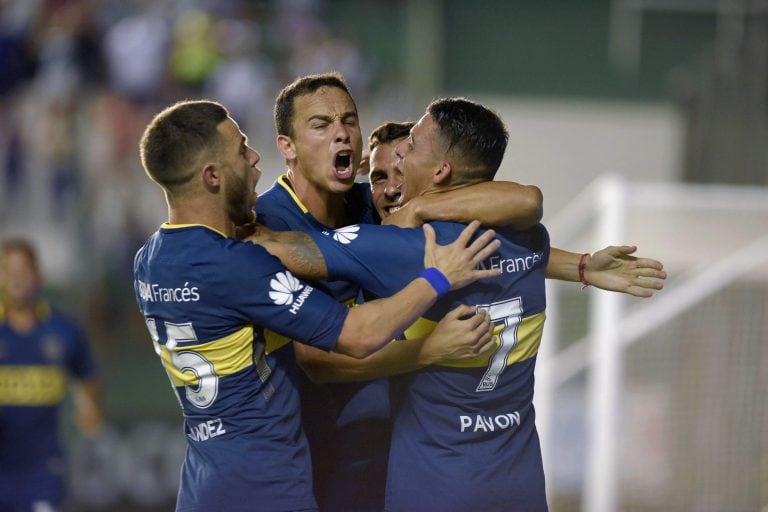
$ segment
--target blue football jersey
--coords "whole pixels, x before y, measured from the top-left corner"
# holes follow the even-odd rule
[[[406,336],[424,336],[452,308],[463,303],[487,310],[495,326],[496,352],[451,366],[432,366],[402,377],[398,383],[401,390],[396,406],[387,485],[386,508],[390,512],[493,510],[533,512],[547,510],[542,463],[533,407],[534,367],[543,328],[546,307],[544,277],[550,249],[548,235],[544,227],[540,225],[525,231],[496,230],[502,245],[483,265],[487,268],[501,268],[501,276],[477,282],[443,297],[407,332]],[[377,296],[389,296],[423,271],[424,240],[423,231],[389,226],[369,226],[359,225],[337,230],[327,235],[313,235],[325,256],[331,276],[353,280]],[[465,226],[453,223],[434,223],[438,242],[444,244],[454,240]]]
[[[95,377],[96,367],[85,330],[73,319],[42,302],[37,306],[38,322],[30,332],[18,332],[5,322],[3,309],[0,304],[0,508],[26,509],[34,501],[43,500],[60,505],[64,494],[65,463],[59,437],[59,417],[62,405],[67,395],[70,378],[85,379]]]
[[[391,428],[389,390],[389,381],[385,379],[356,383],[314,384],[303,377],[301,390],[302,420],[312,453],[316,494],[321,510],[354,510],[358,512],[379,512],[383,509],[384,489]],[[333,229],[324,225],[315,218],[294,192],[288,179],[283,175],[260,197],[256,207],[259,221],[271,229],[311,232],[329,232]],[[373,223],[378,221],[372,205],[369,185],[356,183],[345,195],[346,217],[353,223]],[[311,282],[314,287],[325,291],[341,302],[350,306],[360,302],[360,286],[344,279]]]
[[[170,378],[184,414],[184,428],[187,444],[176,510],[294,510],[313,509],[316,505],[312,494],[310,459],[305,437],[300,426],[295,360],[288,340],[295,339],[329,351],[334,347],[348,310],[338,302],[296,278],[260,246],[231,239],[205,226],[164,224],[137,253],[134,264],[135,297],[148,327],[157,353]]]

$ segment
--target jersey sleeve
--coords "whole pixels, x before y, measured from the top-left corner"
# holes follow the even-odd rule
[[[330,278],[348,280],[356,283],[365,290],[379,297],[387,297],[400,290],[419,275],[424,268],[424,236],[421,229],[406,229],[392,226],[365,225],[361,224],[322,233],[316,232],[310,234],[325,258]]]
[[[252,244],[232,241],[232,262],[226,266],[224,277],[231,285],[220,288],[237,298],[236,304],[239,310],[233,313],[243,315],[244,319],[301,342],[326,350],[332,350],[335,346],[349,310],[333,298],[310,284],[294,276],[273,256],[260,246]]]

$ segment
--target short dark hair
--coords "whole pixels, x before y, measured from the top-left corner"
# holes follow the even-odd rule
[[[157,114],[146,128],[140,142],[140,154],[142,163],[148,175],[166,190],[172,190],[190,181],[194,175],[194,163],[202,151],[215,147],[219,142],[218,125],[228,117],[228,112],[220,103],[204,100],[189,101],[185,100],[174,104]]]
[[[432,101],[425,111],[433,117],[438,127],[440,137],[448,146],[448,151],[453,153],[466,167],[467,177],[492,180],[502,161],[508,140],[508,134],[504,123],[498,115],[484,106],[463,98],[444,98]]]
[[[408,135],[415,122],[410,121],[406,122],[400,122],[386,121],[373,130],[369,138],[369,150],[371,151],[379,145],[393,142]]]
[[[38,260],[36,251],[32,243],[24,239],[16,238],[3,240],[0,244],[0,256],[4,257],[8,253],[12,251],[17,251],[23,253],[28,259],[34,268],[38,270]]]
[[[274,107],[274,119],[276,131],[278,135],[293,136],[294,107],[295,99],[300,96],[311,94],[323,87],[335,87],[344,91],[351,99],[356,110],[356,105],[347,85],[342,75],[337,72],[321,73],[298,78],[281,90],[276,99]]]

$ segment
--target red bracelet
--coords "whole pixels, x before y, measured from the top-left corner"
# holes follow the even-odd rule
[[[578,267],[578,272],[579,280],[583,285],[582,290],[591,284],[586,280],[585,275],[586,258],[591,255],[589,253],[585,253],[580,256]]]

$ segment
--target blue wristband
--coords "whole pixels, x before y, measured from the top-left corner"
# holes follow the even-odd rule
[[[438,269],[434,267],[426,268],[426,269],[418,276],[428,281],[430,285],[434,288],[437,293],[438,297],[446,294],[451,288],[451,284],[442,272]]]

